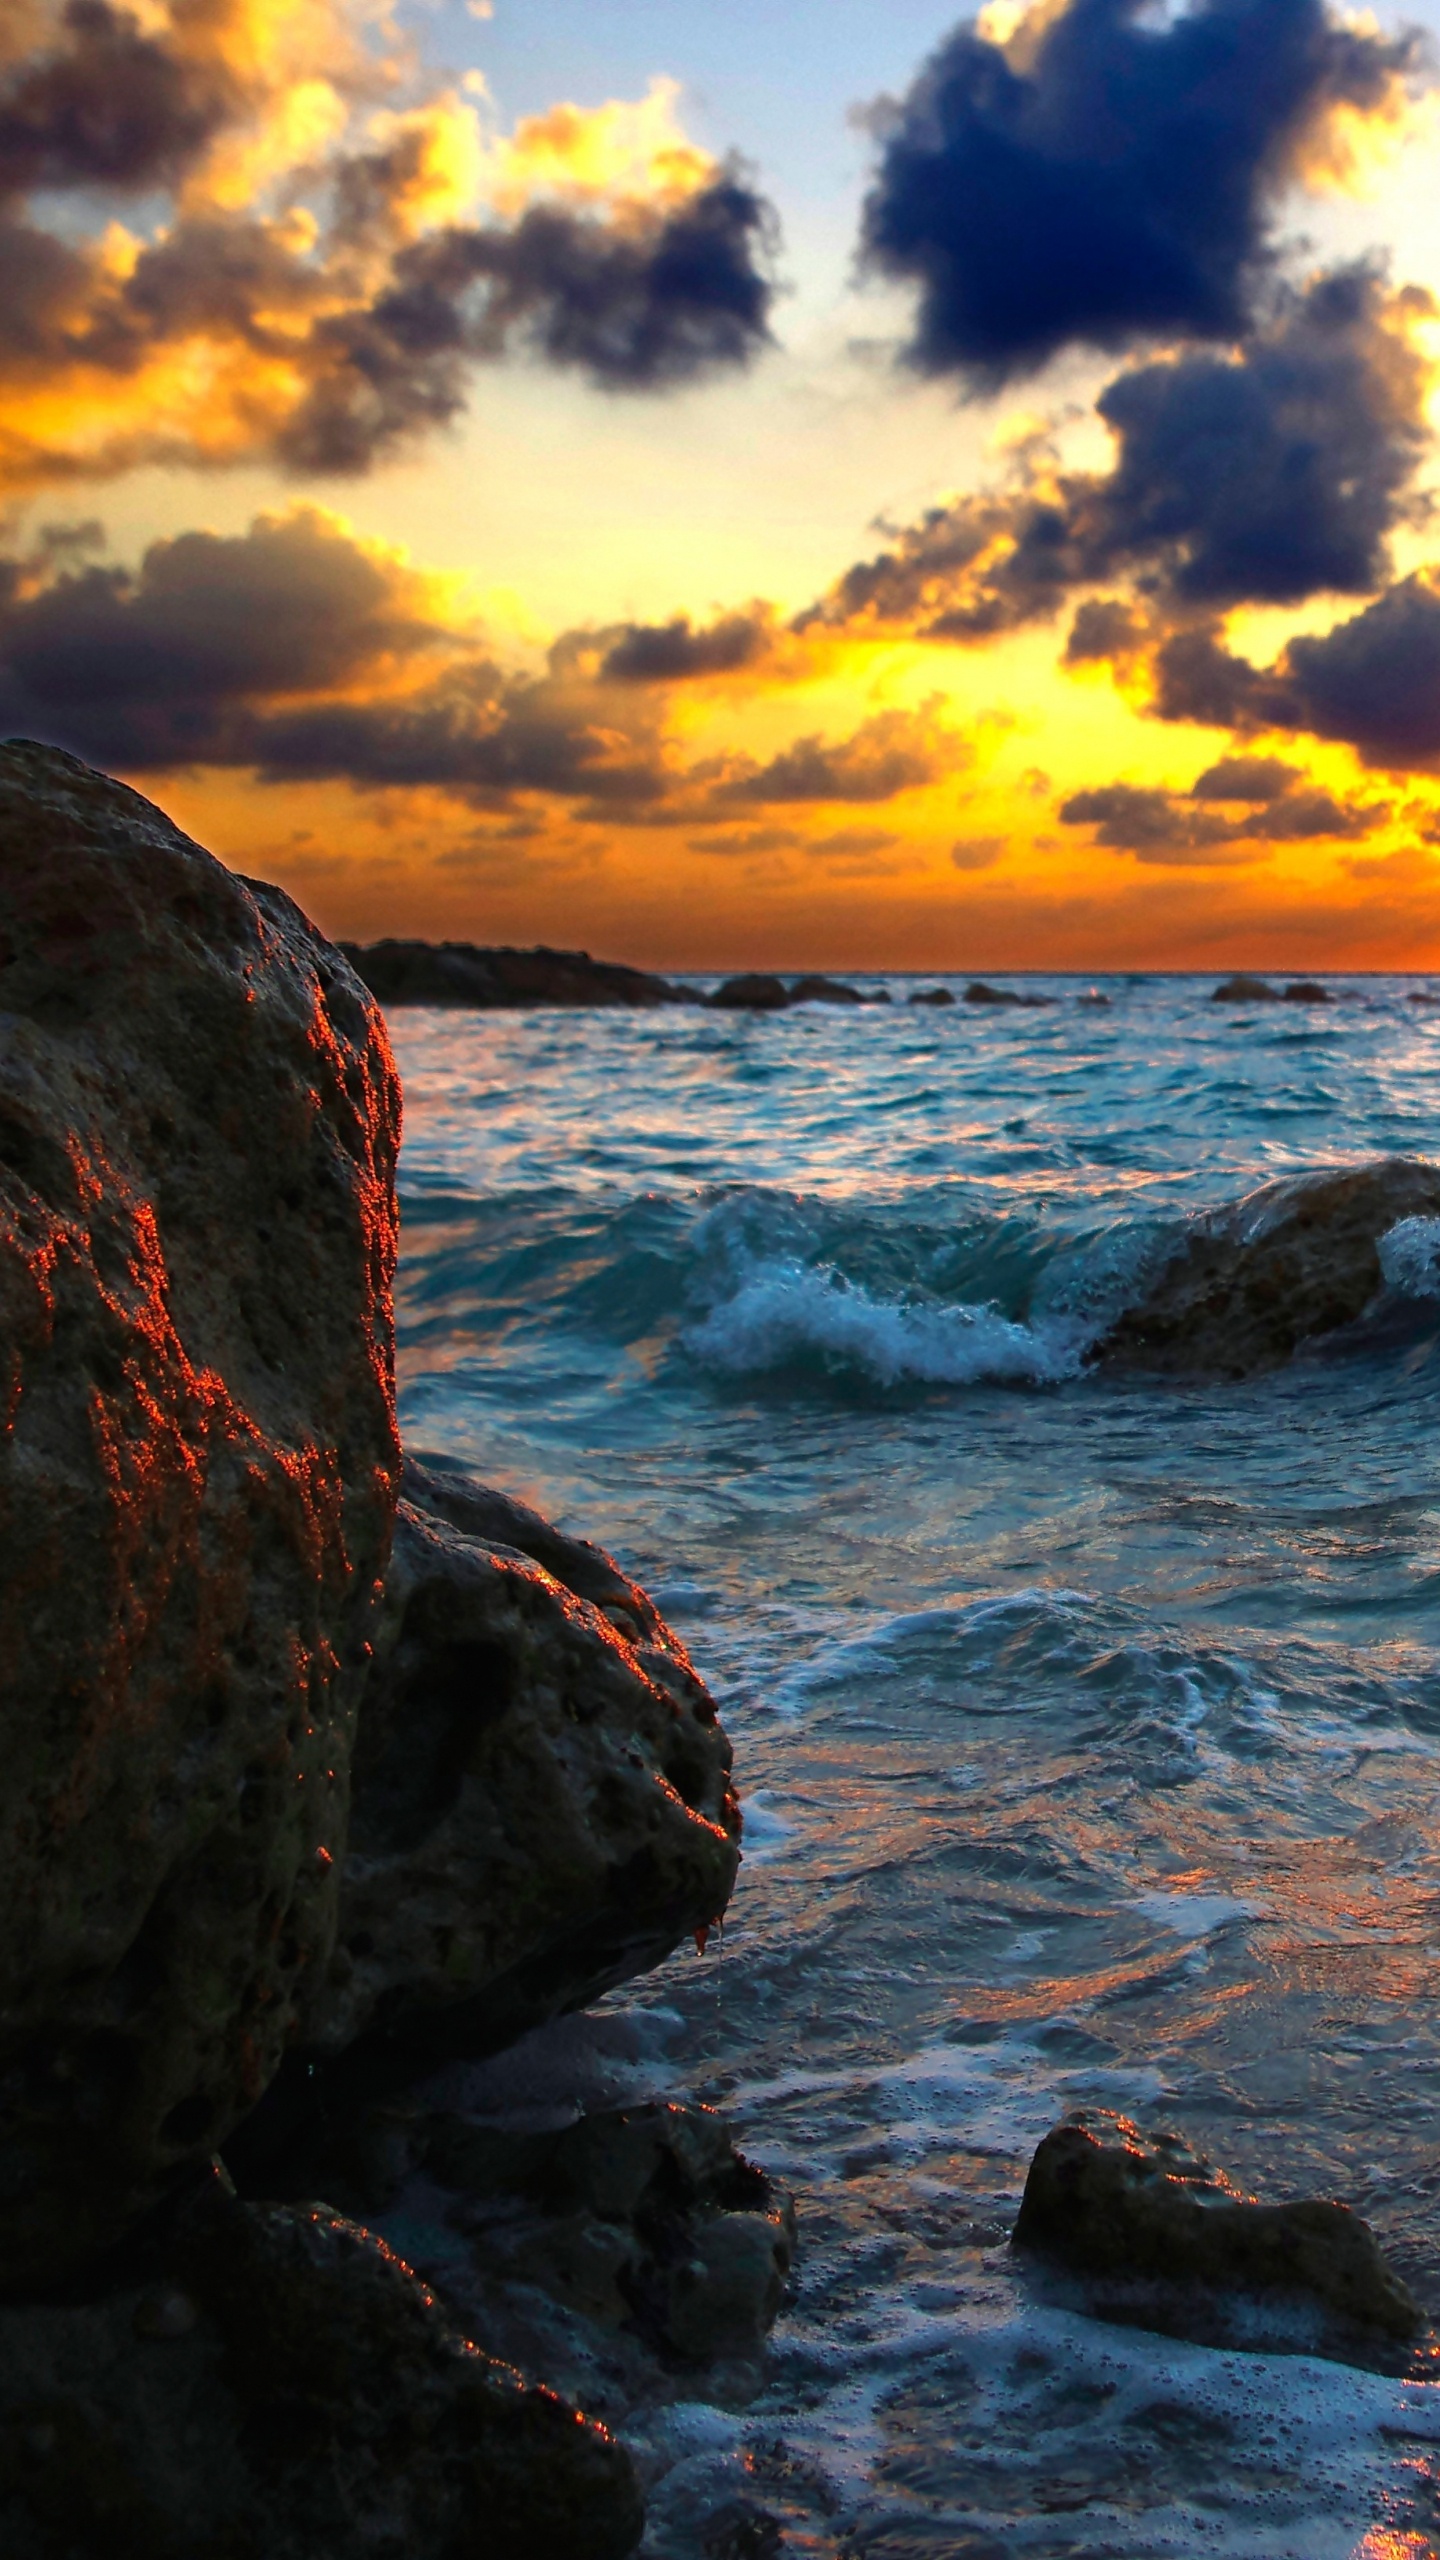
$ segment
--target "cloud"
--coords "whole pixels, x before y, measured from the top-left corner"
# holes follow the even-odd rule
[[[1419,572],[1392,585],[1361,611],[1321,635],[1296,635],[1269,669],[1258,667],[1228,647],[1220,631],[1209,627],[1172,635],[1156,650],[1153,709],[1165,720],[1206,722],[1239,731],[1273,730],[1307,733],[1351,746],[1370,767],[1399,772],[1440,770],[1440,584],[1434,572]]]
[[[1387,575],[1390,532],[1424,513],[1410,489],[1429,436],[1425,408],[1431,372],[1415,341],[1433,312],[1429,297],[1413,288],[1392,294],[1376,268],[1362,263],[1318,276],[1305,289],[1279,294],[1267,325],[1237,350],[1156,360],[1121,374],[1101,393],[1096,410],[1115,441],[1114,466],[1106,473],[1063,472],[1042,439],[1021,447],[1007,483],[930,510],[873,559],[855,564],[803,625],[903,626],[931,638],[973,643],[1053,616],[1076,590],[1128,579],[1143,584],[1143,603],[1115,594],[1090,597],[1077,610],[1065,655],[1070,664],[1131,657],[1147,648],[1159,621],[1242,603],[1294,603],[1319,592],[1369,593]]]
[[[1260,858],[1263,849],[1278,843],[1353,838],[1367,834],[1391,815],[1387,803],[1342,803],[1326,791],[1308,786],[1278,760],[1236,758],[1206,770],[1186,794],[1118,782],[1074,793],[1060,805],[1059,816],[1067,826],[1094,826],[1096,844],[1159,867],[1231,866]],[[1240,816],[1226,817],[1213,803],[1252,803]]]
[[[765,764],[726,780],[717,789],[716,798],[770,803],[831,801],[877,804],[938,780],[969,760],[966,743],[941,712],[939,696],[917,711],[889,710],[872,715],[847,738],[830,742],[815,734],[800,738]]]
[[[531,119],[506,140],[488,142],[474,105],[451,90],[382,106],[416,77],[369,0],[147,0],[142,22],[102,0],[74,0],[41,10],[38,39],[0,74],[0,476],[12,486],[113,473],[145,462],[220,465],[266,459],[296,473],[353,473],[457,417],[478,367],[516,356],[575,371],[606,391],[657,392],[747,363],[768,343],[776,217],[738,162],[718,162],[685,140],[664,83],[643,100]],[[97,193],[138,200],[135,224],[96,228]]]
[[[1274,214],[1283,192],[1325,148],[1326,131],[1339,117],[1395,117],[1418,60],[1413,37],[1389,42],[1331,15],[1320,0],[1202,0],[1161,20],[1138,0],[1072,0],[1033,8],[1004,45],[966,23],[943,42],[899,105],[871,117],[884,136],[879,170],[863,214],[862,254],[874,270],[919,289],[910,360],[929,373],[955,373],[983,390],[1037,369],[1068,344],[1117,349],[1155,338],[1232,340],[1246,333],[1271,255]]]
[[[766,656],[773,644],[773,617],[766,606],[756,604],[744,611],[721,617],[707,628],[694,629],[688,616],[680,615],[661,625],[630,624],[608,640],[600,673],[611,681],[642,684],[671,683],[739,671]]]
[[[959,871],[974,872],[989,869],[997,863],[1006,851],[1006,840],[1000,836],[959,839],[952,846],[949,858],[953,866]]]

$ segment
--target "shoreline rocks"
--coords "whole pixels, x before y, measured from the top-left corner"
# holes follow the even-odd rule
[[[563,951],[541,946],[526,950],[451,942],[436,945],[417,940],[387,939],[367,946],[347,941],[337,946],[374,996],[385,1005],[423,1004],[489,1010],[555,1006],[657,1007],[695,1002],[695,998],[659,975],[622,964],[597,961],[584,951]]]
[[[736,1878],[740,1827],[726,1735],[682,1644],[611,1558],[440,1462],[401,1470],[392,1379],[399,1089],[375,997],[281,892],[234,877],[137,795],[54,750],[12,742],[0,760],[0,1710],[8,1762],[0,1948],[0,2542],[20,2560],[338,2560],[421,2548],[438,2560],[623,2560],[644,2526],[630,2458],[575,2405],[502,2365],[388,2244],[324,2203],[275,2202],[264,2180],[448,2057],[489,2052],[651,1965],[720,1917]],[[778,2302],[794,2230],[789,2208],[701,2110],[669,2109],[561,2145],[576,2210],[655,2355],[710,2358],[735,2341],[752,2359]],[[506,2158],[501,2214],[536,2207],[540,2156]]]
[[[1229,2294],[1283,2296],[1311,2304],[1344,2329],[1407,2342],[1420,2327],[1420,2313],[1406,2285],[1388,2264],[1367,2224],[1344,2204],[1314,2199],[1264,2205],[1244,2195],[1173,2132],[1145,2139],[1129,2119],[1103,2111],[1082,2111],[1044,2137],[1032,2161],[1013,2238],[1016,2249],[1037,2252],[1090,2279],[1121,2288],[1165,2288],[1163,2302],[1137,2294],[1112,2296],[1112,2308],[1161,2309],[1166,2326],[1209,2337],[1216,2313],[1206,2296]],[[1198,2294],[1186,2327],[1185,2290]]]

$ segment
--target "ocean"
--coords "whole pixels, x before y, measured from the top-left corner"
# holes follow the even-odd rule
[[[798,2196],[801,2257],[763,2376],[681,2383],[623,2420],[649,2484],[648,2560],[985,2560],[1212,2553],[1233,2560],[1424,2560],[1440,2552],[1440,2362],[1431,2343],[1394,2371],[1330,2361],[1300,2320],[1203,2345],[1103,2320],[1007,2244],[1033,2146],[1072,2107],[1095,2104],[1181,2130],[1254,2194],[1339,2196],[1366,2215],[1427,2308],[1440,2312],[1440,1227],[1414,1218],[1386,1244],[1383,1318],[1245,1384],[1149,1380],[1088,1367],[1088,1348],[1159,1267],[1192,1215],[1295,1172],[1440,1152],[1440,1007],[1425,980],[1331,979],[1332,1004],[1217,1005],[1211,976],[1012,980],[1049,1008],[912,1007],[898,978],[892,1004],[753,1017],[695,1010],[393,1014],[407,1103],[398,1306],[402,1428],[411,1447],[446,1452],[612,1550],[666,1610],[722,1703],[746,1815],[745,1863],[723,1933],[474,2076],[476,2104],[544,2111],[659,2090],[704,2099]]]

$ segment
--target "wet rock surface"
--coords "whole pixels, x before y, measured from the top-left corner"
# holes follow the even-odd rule
[[[338,946],[373,994],[386,1005],[421,1004],[492,1009],[518,1009],[547,1006],[625,1006],[649,1008],[695,1000],[662,977],[627,965],[594,960],[590,954],[539,947],[526,950],[449,942],[437,945],[415,940],[386,939],[368,946],[349,943]]]
[[[785,1009],[790,999],[784,982],[772,974],[751,972],[726,979],[709,997],[711,1007],[724,1010],[776,1011]]]
[[[481,2550],[507,2560],[618,2560],[638,2541],[644,2517],[631,2461],[611,2437],[558,2395],[478,2350],[437,2297],[380,2239],[327,2207],[243,2204],[215,2180],[194,2197],[159,2247],[159,2270],[147,2281],[77,2305],[0,2309],[0,2542],[20,2560],[353,2560],[380,2551],[459,2560]]]
[[[1263,2204],[1238,2192],[1176,2133],[1143,2137],[1129,2118],[1087,2110],[1046,2135],[1033,2159],[1013,2237],[1015,2248],[1038,2253],[1099,2284],[1096,2304],[1210,2342],[1216,2335],[1220,2295],[1257,2295],[1315,2308],[1331,2326],[1328,2344],[1355,2334],[1408,2342],[1421,2322],[1408,2288],[1387,2262],[1366,2222],[1340,2202],[1313,2200]]]
[[[140,797],[57,751],[14,742],[0,749],[0,1361],[7,1429],[0,1444],[0,1720],[8,1779],[0,1828],[0,2290],[43,2283],[112,2239],[256,2103],[326,1968],[337,1918],[353,1727],[398,1477],[389,1323],[400,1094],[378,1012],[344,961],[281,893],[235,878]]]
[[[334,1960],[310,2016],[310,2038],[226,2157],[249,2179],[268,2148],[289,2145],[311,2113],[415,2078],[449,2056],[485,2054],[653,1965],[724,1912],[739,1863],[739,1811],[730,1783],[731,1751],[711,1700],[682,1647],[644,1596],[599,1549],[561,1535],[527,1508],[452,1471],[409,1466],[355,1757],[350,1841]]]
[[[1412,1159],[1392,1159],[1335,1173],[1294,1178],[1266,1186],[1235,1206],[1199,1218],[1139,1303],[1123,1313],[1098,1344],[1093,1358],[1117,1368],[1242,1378],[1282,1365],[1303,1346],[1358,1322],[1385,1285],[1379,1241],[1404,1219],[1440,1217],[1440,1169]]]
[[[1239,1004],[1270,1003],[1279,1000],[1279,991],[1265,979],[1251,973],[1239,972],[1230,976],[1213,989],[1211,1000],[1218,1003]]]

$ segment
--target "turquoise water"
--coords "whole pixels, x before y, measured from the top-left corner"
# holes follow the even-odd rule
[[[391,1024],[408,1096],[399,1310],[403,1428],[608,1546],[655,1591],[722,1701],[747,1810],[747,1858],[720,1948],[685,1954],[531,2056],[536,2086],[674,2087],[725,2106],[747,2147],[797,2189],[804,2255],[758,2397],[740,2383],[632,2416],[650,2480],[653,2560],[810,2553],[865,2560],[1186,2553],[1378,2560],[1440,2553],[1440,2395],[1425,2348],[1405,2375],[1321,2361],[1302,2332],[1219,2351],[1102,2324],[1011,2259],[1006,2243],[1031,2149],[1068,2106],[1091,2101],[1182,2128],[1255,2192],[1339,2194],[1369,2216],[1429,2309],[1440,2313],[1440,1463],[1440,1286],[1428,1233],[1395,1247],[1388,1320],[1262,1381],[1219,1387],[1106,1378],[1085,1354],[1196,1212],[1295,1170],[1440,1151],[1440,1012],[1423,981],[1337,980],[1331,1007],[1222,1008],[1205,980],[1016,981],[1057,1000],[1045,1011],[879,1007],[782,1015],[396,1012]]]

